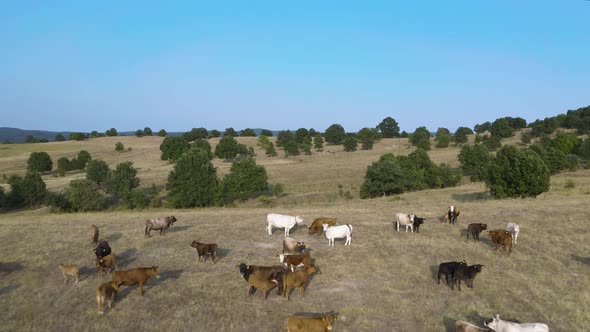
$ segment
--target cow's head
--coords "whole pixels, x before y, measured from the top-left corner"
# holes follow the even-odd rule
[[[331,314],[333,315],[328,315],[324,317],[322,317],[322,321],[324,324],[327,330],[330,331],[332,330],[332,326],[335,320],[337,319],[336,314]]]
[[[297,224],[303,223],[303,221],[304,221],[302,216],[295,216],[295,220]]]
[[[147,272],[148,276],[153,277],[160,278],[160,275],[158,270],[158,266],[153,266],[147,270]]]
[[[198,242],[197,241],[193,241],[191,244],[191,248],[192,247],[196,249],[198,245]]]
[[[171,217],[166,217],[167,224],[170,226],[174,224],[177,220],[174,216],[169,216]]]
[[[329,226],[328,224],[323,224],[322,226],[324,231],[326,231]]]
[[[483,224],[480,224],[482,230],[486,230],[487,228],[487,224],[481,223]]]
[[[485,265],[477,264],[473,266],[475,267],[475,268],[478,273],[481,273],[482,270]]]
[[[496,314],[492,319],[492,321],[486,323],[485,321],[484,324],[485,326],[490,328],[495,331],[496,330],[500,329],[499,328],[500,319],[499,314]]]
[[[415,216],[413,222],[413,226],[417,227],[425,222],[426,219],[425,218],[421,218],[417,216]]]

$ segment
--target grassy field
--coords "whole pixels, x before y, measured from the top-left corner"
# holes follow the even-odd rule
[[[491,200],[482,183],[470,183],[466,180],[456,188],[423,191],[369,200],[360,200],[357,194],[367,166],[385,152],[408,154],[412,150],[404,139],[384,139],[372,151],[342,152],[342,146],[328,147],[325,152],[309,156],[266,158],[260,150],[257,162],[266,166],[270,183],[284,183],[287,194],[272,209],[254,201],[232,208],[213,208],[180,210],[160,209],[68,214],[50,214],[45,208],[0,214],[0,300],[2,331],[40,330],[243,331],[280,331],[288,315],[334,311],[340,313],[334,331],[452,331],[458,319],[480,324],[495,313],[525,322],[545,322],[552,331],[584,331],[590,321],[590,256],[589,235],[590,170],[553,176],[550,191],[534,199]],[[247,285],[235,266],[241,262],[258,265],[277,264],[283,236],[281,230],[275,230],[272,236],[265,234],[266,214],[270,212],[303,215],[306,225],[318,217],[336,217],[341,224],[353,224],[352,246],[343,247],[344,241],[336,241],[335,248],[328,248],[326,237],[308,236],[304,225],[291,231],[291,237],[310,243],[311,253],[322,272],[311,279],[304,298],[296,291],[289,302],[271,292],[266,302],[260,293],[247,297]],[[86,141],[0,146],[0,172],[8,174],[23,172],[30,151],[48,151],[54,160],[62,156],[74,157],[81,148],[89,151],[94,159],[105,159],[112,168],[120,161],[131,160],[138,169],[142,186],[163,185],[171,166],[159,158],[160,137],[114,137]],[[160,267],[161,278],[148,280],[145,297],[141,297],[137,286],[122,288],[112,310],[101,316],[97,315],[94,293],[101,281],[94,270],[92,245],[86,235],[91,224],[98,225],[102,238],[109,241],[122,269],[155,265]],[[521,233],[511,255],[495,251],[486,235],[480,243],[466,240],[463,231],[470,222],[485,222],[492,228],[503,228],[509,221],[521,224]],[[437,285],[434,279],[439,262],[464,259],[470,264],[486,264],[483,272],[475,279],[474,288],[452,291],[444,284]],[[395,233],[392,222],[395,212],[415,213],[427,219],[419,234]],[[179,220],[164,237],[143,238],[144,218],[175,215]],[[220,258],[217,264],[199,262],[190,244],[193,240],[218,243]],[[78,284],[64,284],[58,263],[81,265],[82,277]],[[457,166],[455,147],[430,151],[432,160]],[[450,204],[459,206],[462,212],[457,225],[441,224],[443,210]],[[61,190],[73,179],[85,175],[79,172],[62,178],[43,177],[51,190]],[[114,152],[114,145],[118,140],[132,150],[121,153]],[[353,199],[340,198],[338,184],[353,194]],[[214,160],[220,174],[226,173],[230,165]],[[254,146],[256,138],[239,138],[242,143]],[[565,188],[568,180],[575,182],[574,188]]]

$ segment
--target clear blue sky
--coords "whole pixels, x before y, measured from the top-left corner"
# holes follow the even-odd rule
[[[0,2],[0,126],[58,131],[103,131],[112,127],[125,132],[149,126],[152,130],[187,131],[196,126],[219,130],[253,128],[282,129],[313,128],[322,132],[333,123],[341,124],[348,132],[375,126],[388,115],[398,120],[402,130],[411,131],[422,124],[432,131],[444,126],[452,130],[505,116],[520,116],[530,121],[590,105],[590,1],[566,0],[366,1],[5,1]]]

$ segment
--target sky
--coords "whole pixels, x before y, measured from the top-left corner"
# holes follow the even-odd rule
[[[0,2],[0,126],[35,130],[101,132],[113,127],[120,131],[134,131],[149,126],[152,130],[183,131],[201,127],[211,130],[258,128],[277,130],[312,128],[321,131],[336,123],[350,132],[378,125],[386,116],[396,119],[402,130],[412,132],[421,125],[433,131],[442,126],[453,131],[460,126],[469,127],[504,116],[522,117],[529,122],[590,105],[590,1],[570,0],[331,1],[67,1],[4,0]]]

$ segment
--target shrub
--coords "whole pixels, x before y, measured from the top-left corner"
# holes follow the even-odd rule
[[[164,129],[162,129],[158,131],[157,135],[161,137],[166,137],[167,135],[167,131]]]
[[[501,147],[502,146],[501,139],[501,138],[497,136],[492,136],[490,137],[486,135],[483,138],[483,144],[488,150],[493,151]]]
[[[409,140],[412,145],[416,146],[425,150],[430,150],[430,139],[431,135],[429,131],[425,127],[421,126],[423,127],[418,127],[412,135],[411,133]]]
[[[222,182],[223,198],[226,203],[231,202],[237,199],[244,200],[257,195],[268,190],[267,176],[266,169],[262,166],[256,164],[254,158],[249,157],[247,158],[243,158],[233,163],[232,164],[229,174],[225,176]]]
[[[84,179],[79,179],[70,181],[69,188],[66,189],[66,195],[73,211],[96,211],[104,209],[105,202],[104,198],[100,193],[98,189],[98,185],[92,181]]]
[[[67,212],[71,210],[71,204],[66,194],[55,192],[48,191],[45,198],[45,204],[50,207],[50,211],[59,213],[63,212]]]
[[[272,143],[268,137],[264,135],[261,134],[258,138],[257,141],[257,145],[262,148],[265,149],[267,149],[269,145],[272,145]]]
[[[337,124],[333,124],[328,128],[326,130],[324,136],[325,141],[329,144],[338,145],[343,143],[346,135],[344,128],[341,125]]]
[[[72,140],[81,141],[87,138],[86,134],[79,132],[73,132],[75,133],[70,133],[70,140]]]
[[[70,160],[66,157],[61,157],[57,162],[57,172],[59,176],[65,176],[65,173],[71,170],[72,168],[72,166]]]
[[[105,135],[110,137],[114,136],[118,136],[118,133],[116,129],[114,128],[112,128],[110,129],[106,131],[105,130]]]
[[[488,121],[489,122],[485,122],[482,124],[478,124],[474,126],[474,130],[477,134],[481,134],[487,131],[490,131],[491,127],[492,124]]]
[[[257,136],[254,130],[250,128],[246,128],[240,132],[240,136],[243,137],[255,137]]]
[[[544,145],[542,141],[531,145],[529,147],[530,150],[535,152],[544,162],[547,166],[549,170],[550,174],[555,174],[569,167],[568,159],[565,154],[552,146],[548,145]]]
[[[214,202],[215,191],[217,190],[217,178],[216,171],[208,156],[206,151],[198,148],[191,148],[178,159],[168,177],[168,181],[166,186],[169,191],[168,203],[171,207],[178,208],[184,208],[208,206],[212,205]]]
[[[224,137],[229,136],[234,137],[238,137],[238,135],[236,131],[231,127],[230,128],[226,128],[223,134]]]
[[[269,143],[271,144],[267,146],[265,152],[266,155],[270,157],[274,157],[277,156],[277,152],[272,142]]]
[[[77,158],[74,159],[71,164],[73,170],[74,169],[79,170],[83,170],[86,166],[89,161],[92,160],[91,156],[89,152],[85,150],[81,150],[78,154]]]
[[[167,160],[174,161],[180,158],[182,154],[190,148],[190,144],[183,137],[177,136],[167,136],[163,141],[160,146],[161,156],[161,160]]]
[[[549,169],[538,154],[531,150],[520,150],[513,146],[504,146],[497,152],[496,157],[492,158],[485,174],[485,180],[486,184],[490,190],[491,195],[496,198],[521,197],[534,197],[549,190],[550,180],[550,176]]]
[[[191,131],[185,133],[181,136],[188,142],[191,142],[196,140],[205,139],[208,137],[208,133],[207,129],[206,129],[202,127],[198,128],[192,128]]]
[[[558,132],[555,138],[551,141],[551,145],[555,148],[559,150],[566,155],[571,153],[583,142],[576,136],[571,134],[567,134],[562,132]]]
[[[314,144],[314,146],[315,150],[319,152],[323,150],[323,145],[324,141],[321,135],[317,134],[319,135],[315,135],[313,140]]]
[[[27,172],[37,172],[42,173],[52,171],[53,163],[49,155],[45,152],[32,152],[27,162]]]
[[[458,156],[459,161],[464,174],[470,177],[471,181],[482,181],[484,178],[485,170],[491,158],[491,156],[487,149],[480,144],[476,144],[472,146],[466,145],[462,147]]]
[[[453,137],[453,141],[457,144],[463,144],[468,142],[468,135],[472,135],[473,131],[469,128],[465,127],[459,127],[455,132],[454,136]]]
[[[248,150],[246,146],[238,143],[236,139],[232,136],[226,136],[224,135],[216,147],[215,152],[215,156],[228,161],[234,158],[239,154],[248,155]]]
[[[300,154],[299,147],[297,143],[294,139],[287,141],[284,145],[285,157],[292,156],[298,155]]]
[[[191,144],[191,148],[198,148],[202,149],[207,152],[207,154],[211,160],[213,157],[212,150],[211,146],[207,140],[203,139],[197,139]]]
[[[143,131],[143,135],[146,136],[152,136],[153,134],[152,129],[148,127],[144,127]]]
[[[272,195],[276,197],[278,197],[282,195],[285,191],[284,186],[282,183],[278,183],[271,186]]]
[[[372,150],[373,146],[376,141],[380,139],[381,135],[377,129],[373,128],[367,128],[365,127],[358,132],[357,136],[361,143],[363,151],[364,150]],[[399,134],[399,129],[398,132]]]
[[[115,169],[111,172],[107,181],[107,191],[113,195],[118,198],[122,198],[128,202],[132,189],[138,187],[140,182],[140,179],[136,177],[137,171],[133,166],[132,162],[127,161],[122,163],[118,164]]]
[[[396,120],[390,117],[385,117],[377,127],[380,131],[383,137],[386,138],[391,138],[400,136],[400,129],[398,124]]]
[[[348,135],[344,140],[343,143],[344,151],[349,152],[356,151],[358,143],[358,141],[356,137],[352,135]]]
[[[119,142],[118,141],[115,145],[115,150],[119,152],[125,151],[123,150],[125,149],[123,143]]]
[[[438,128],[437,132],[435,136],[436,147],[439,148],[444,148],[448,147],[451,141],[452,137],[449,130],[446,128]]]
[[[269,137],[272,137],[273,135],[272,131],[271,131],[267,129],[262,129],[261,133],[259,134],[262,135]]]
[[[65,138],[63,134],[60,133],[55,136],[55,140],[56,142],[61,141],[65,141]]]
[[[87,163],[86,169],[86,179],[94,182],[99,186],[104,183],[108,180],[110,170],[106,162],[102,160],[92,160]]]
[[[143,209],[147,207],[150,203],[150,197],[146,196],[143,192],[142,190],[136,189],[132,191],[130,197],[131,208]]]
[[[6,196],[4,190],[4,189],[1,185],[0,188],[0,211],[6,208]]]

